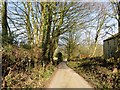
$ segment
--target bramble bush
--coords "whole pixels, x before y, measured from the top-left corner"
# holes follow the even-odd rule
[[[46,71],[45,73],[44,70],[41,64],[41,49],[37,47],[27,48],[15,46],[16,45],[7,45],[2,48],[2,80],[3,80],[2,84],[2,88],[6,88],[5,87],[9,88],[13,87],[11,88],[39,88],[43,87],[44,82],[48,79],[54,70],[54,66],[50,65],[49,66]],[[25,46],[27,47],[27,45]]]

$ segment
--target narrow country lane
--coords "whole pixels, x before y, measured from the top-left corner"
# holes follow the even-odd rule
[[[90,89],[94,88],[90,86],[87,81],[85,81],[83,77],[79,76],[77,73],[67,66],[65,62],[63,62],[59,64],[55,72],[54,72],[52,76],[45,86],[45,88],[92,88]]]

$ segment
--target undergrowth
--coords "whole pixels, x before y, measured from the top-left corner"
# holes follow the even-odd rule
[[[46,70],[46,71],[45,73],[42,67],[42,65],[41,67],[40,65],[26,72],[18,72],[14,71],[10,74],[8,74],[5,78],[5,80],[7,84],[7,88],[43,88],[43,87],[46,82],[50,77],[53,71],[54,71],[54,67],[50,67],[50,68]]]
[[[85,59],[87,60],[80,60],[76,62],[71,62],[73,61],[68,62],[68,66],[72,68],[74,70],[79,74],[85,78],[95,89],[103,89],[101,90],[105,89],[103,90],[115,89],[115,90],[120,88],[120,70],[118,67],[116,72],[113,72],[114,66],[113,68],[113,63],[104,63],[104,60],[100,59],[99,60],[95,59],[91,60],[89,59]]]
[[[0,53],[2,53],[2,88],[8,88],[6,89],[13,88],[42,88],[47,80],[49,79],[54,70],[55,66],[54,66],[50,63],[47,68],[45,72],[41,64],[41,49],[36,47],[28,49],[21,47],[11,45],[7,45],[3,47],[1,52]]]

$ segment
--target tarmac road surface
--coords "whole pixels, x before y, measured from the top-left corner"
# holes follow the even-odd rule
[[[86,88],[90,89],[91,88],[93,90],[93,87],[89,85],[90,84],[86,81],[85,80],[84,78],[77,74],[77,73],[67,66],[65,62],[60,63],[57,67],[57,68],[53,74],[52,76],[47,83],[46,82],[45,88]]]

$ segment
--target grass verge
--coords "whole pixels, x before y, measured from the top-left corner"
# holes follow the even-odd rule
[[[81,60],[74,62],[72,61],[68,62],[68,66],[72,68],[74,70],[80,75],[86,79],[95,89],[102,89],[106,90],[111,89],[119,89],[120,87],[120,69],[117,70],[117,72],[113,72],[112,64],[109,64],[105,65],[105,63],[101,60],[102,61],[98,60],[94,59],[94,60],[87,59],[85,60]]]

